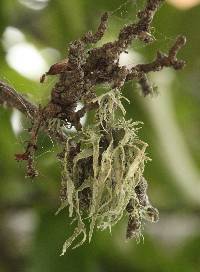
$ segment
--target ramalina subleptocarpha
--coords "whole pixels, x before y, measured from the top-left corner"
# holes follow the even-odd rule
[[[151,35],[151,24],[155,13],[164,1],[160,0],[147,0],[145,8],[137,13],[137,22],[123,27],[120,31],[117,39],[113,42],[109,42],[99,47],[92,47],[88,50],[88,45],[96,44],[105,34],[110,13],[105,12],[101,18],[100,24],[96,33],[88,32],[81,38],[70,43],[67,58],[51,66],[48,72],[40,78],[43,83],[47,75],[58,75],[59,79],[51,91],[51,98],[48,104],[43,107],[33,105],[4,82],[0,82],[0,103],[20,110],[33,122],[30,131],[30,139],[24,154],[16,154],[16,159],[27,161],[27,177],[35,178],[38,174],[35,168],[34,156],[37,145],[38,132],[42,130],[61,145],[62,151],[58,156],[62,164],[61,199],[61,206],[59,211],[65,208],[69,208],[69,215],[77,225],[72,235],[65,243],[63,249],[63,255],[67,248],[73,244],[75,248],[82,244],[88,236],[90,241],[95,227],[100,229],[111,228],[124,216],[128,215],[127,238],[140,238],[143,221],[148,220],[155,223],[158,219],[158,211],[150,205],[147,194],[147,183],[143,175],[145,162],[149,159],[145,152],[147,145],[137,137],[137,132],[140,122],[125,121],[125,111],[121,102],[122,97],[121,90],[124,84],[131,80],[138,82],[141,87],[144,96],[151,94],[153,90],[149,83],[147,75],[151,72],[159,71],[165,67],[171,67],[177,70],[183,68],[185,62],[177,59],[177,53],[185,44],[186,40],[184,36],[178,36],[166,55],[158,50],[155,60],[146,64],[139,64],[129,69],[125,66],[119,66],[119,56],[124,53],[136,38],[147,44],[153,42],[155,38]],[[90,110],[95,110],[95,120],[90,126],[82,127],[80,120]],[[100,84],[106,84],[110,90],[99,98],[96,94],[96,87]],[[70,135],[64,129],[70,125],[76,127],[76,133]],[[75,111],[78,102],[82,102],[83,106],[81,110]],[[82,241],[77,244],[75,240],[83,235]],[[86,229],[85,221],[89,221],[89,230]]]

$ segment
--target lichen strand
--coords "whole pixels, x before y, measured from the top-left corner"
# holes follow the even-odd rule
[[[22,96],[17,94],[15,90],[0,81],[0,104],[15,107],[27,115],[31,121],[30,138],[24,154],[16,154],[16,159],[27,161],[27,176],[34,178],[38,173],[35,168],[34,154],[37,149],[37,140],[39,131],[42,130],[61,145],[62,151],[58,156],[62,163],[61,204],[60,210],[69,207],[69,216],[78,223],[73,234],[66,242],[63,249],[63,253],[79,236],[83,235],[82,241],[75,245],[80,246],[85,240],[87,236],[91,239],[95,227],[101,229],[110,228],[121,219],[123,215],[128,214],[127,238],[139,238],[144,220],[157,221],[159,212],[151,206],[147,196],[147,184],[143,176],[144,165],[148,158],[145,152],[147,145],[138,138],[137,134],[139,123],[124,120],[125,111],[122,104],[121,88],[128,81],[133,80],[140,85],[144,96],[151,94],[153,90],[148,81],[148,73],[159,71],[165,67],[171,67],[176,70],[183,68],[186,62],[177,59],[178,52],[185,44],[186,40],[184,36],[178,36],[166,55],[158,50],[155,60],[149,63],[136,65],[129,69],[125,66],[119,66],[120,53],[124,53],[136,38],[147,44],[155,40],[151,33],[151,24],[155,13],[164,1],[160,0],[146,0],[146,5],[143,10],[138,12],[136,22],[125,26],[120,30],[118,37],[115,41],[106,43],[99,47],[92,46],[103,37],[108,25],[109,13],[104,13],[96,33],[88,32],[81,38],[70,43],[67,58],[51,66],[48,72],[41,77],[41,82],[44,82],[46,76],[59,75],[58,80],[51,92],[51,100],[43,107],[33,105]],[[92,126],[83,128],[79,120],[90,110],[96,110],[96,119]],[[96,88],[100,83],[109,88],[109,92],[99,97],[96,94]],[[73,136],[66,132],[69,126],[74,126],[77,132]],[[77,102],[82,102],[83,106],[80,110],[76,111]],[[86,228],[86,221],[89,221],[89,232]]]
[[[145,152],[148,145],[140,140],[137,135],[140,122],[125,121],[124,117],[125,111],[121,102],[122,97],[119,91],[115,90],[107,93],[101,96],[97,99],[99,107],[96,113],[96,122],[94,126],[83,128],[81,132],[71,138],[68,142],[63,154],[62,165],[63,169],[62,182],[62,200],[61,209],[65,207],[69,207],[69,216],[78,223],[74,233],[65,243],[63,249],[63,254],[76,238],[83,233],[83,240],[73,247],[81,245],[85,240],[87,234],[90,242],[95,227],[101,230],[110,229],[126,214],[129,216],[127,231],[127,239],[134,237],[139,238],[142,224],[144,218],[153,222],[158,220],[158,212],[150,204],[146,193],[147,185],[143,177],[144,165],[148,158]],[[73,160],[69,151],[70,147],[69,142],[74,142],[79,148],[78,154],[73,154]],[[88,235],[85,224],[88,220],[89,224],[89,228]],[[117,118],[116,113],[118,109],[121,109],[122,114],[117,113]],[[133,224],[133,220],[137,220],[137,227]],[[150,208],[152,212],[151,217],[149,214]]]

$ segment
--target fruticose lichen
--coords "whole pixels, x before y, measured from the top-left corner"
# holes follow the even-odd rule
[[[147,184],[143,177],[144,165],[149,159],[146,153],[147,144],[139,139],[137,133],[139,128],[140,122],[126,121],[124,117],[125,110],[121,102],[122,97],[119,90],[113,90],[97,98],[99,107],[96,113],[96,122],[91,126],[86,126],[78,133],[68,139],[62,156],[62,196],[63,194],[61,209],[68,207],[69,211],[69,215],[77,225],[72,236],[65,243],[63,249],[63,254],[78,236],[82,234],[83,238],[79,243],[75,244],[73,248],[77,247],[84,243],[88,234],[90,242],[95,227],[101,230],[108,228],[110,230],[126,213],[129,217],[129,221],[127,229],[127,238],[132,238],[134,235],[137,239],[141,234],[141,227],[144,219],[154,222],[158,220],[158,211],[150,205],[146,194]],[[79,151],[73,154],[70,152],[72,143],[79,146]],[[86,221],[90,222],[88,232],[87,227]],[[121,114],[117,111],[121,110]]]

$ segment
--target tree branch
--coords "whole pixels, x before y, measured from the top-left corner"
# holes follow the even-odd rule
[[[4,105],[11,108],[15,108],[17,109],[24,114],[29,118],[32,120],[33,120],[36,113],[38,109],[37,106],[36,106],[27,100],[24,96],[20,94],[13,88],[7,85],[5,82],[1,81],[0,82],[0,104]]]
[[[138,38],[146,43],[152,42],[154,39],[151,35],[150,33],[149,35],[151,23],[157,10],[164,1],[165,0],[148,0],[146,6],[143,10],[138,12],[137,16],[139,20],[137,21],[139,22],[135,23],[125,26],[121,31],[120,30],[118,42],[122,44],[122,46],[124,49],[128,47],[134,38],[138,37]]]
[[[156,72],[161,70],[165,67],[171,67],[175,69],[176,70],[182,69],[185,65],[185,61],[177,59],[177,55],[180,49],[185,45],[186,41],[186,37],[184,36],[178,36],[175,41],[171,48],[169,49],[168,54],[168,55],[158,51],[155,60],[150,63],[144,64],[139,64],[135,66],[131,69],[131,72],[127,75],[126,80],[126,81],[133,80],[133,79],[137,80],[141,87],[144,95],[145,96],[151,93],[152,92],[152,88],[149,83],[148,79],[147,74],[151,72]]]

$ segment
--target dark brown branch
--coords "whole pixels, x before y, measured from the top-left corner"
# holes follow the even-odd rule
[[[2,81],[0,81],[0,104],[8,107],[17,109],[32,121],[33,126],[30,132],[31,136],[25,152],[22,154],[16,154],[15,157],[17,161],[26,160],[27,162],[27,176],[32,178],[38,175],[37,171],[35,170],[34,163],[34,155],[37,148],[37,140],[39,129],[43,130],[51,139],[55,139],[58,142],[63,142],[66,140],[66,136],[62,133],[53,129],[49,128],[47,123],[45,123],[42,117],[41,110],[36,106],[30,102],[23,96],[20,94],[13,88],[8,85]],[[43,123],[43,125],[40,124]]]
[[[17,160],[26,160],[28,163],[28,175],[32,177],[36,175],[33,164],[34,160],[34,154],[37,147],[37,139],[39,130],[43,130],[49,136],[62,144],[66,141],[67,136],[63,130],[63,126],[69,125],[73,126],[78,130],[82,129],[80,120],[88,111],[98,108],[98,103],[93,100],[96,96],[95,90],[97,85],[107,83],[111,89],[121,89],[126,81],[133,80],[137,81],[141,86],[144,95],[152,94],[152,88],[149,83],[147,75],[149,72],[158,71],[165,67],[172,67],[175,69],[180,69],[184,66],[185,62],[181,60],[177,60],[177,54],[186,41],[185,37],[181,36],[177,38],[174,44],[169,51],[168,55],[158,52],[155,60],[150,63],[137,65],[130,70],[125,66],[120,67],[119,62],[120,54],[125,51],[134,39],[139,39],[146,43],[150,43],[154,39],[151,34],[151,23],[156,12],[164,0],[147,0],[144,9],[137,14],[138,21],[122,28],[118,36],[118,40],[104,44],[100,47],[91,48],[88,52],[87,45],[90,43],[94,44],[102,38],[107,28],[107,24],[109,15],[107,12],[102,15],[98,29],[95,33],[88,32],[81,38],[70,43],[67,58],[51,66],[48,72],[41,77],[41,83],[45,80],[45,75],[58,75],[59,79],[51,91],[51,98],[47,105],[42,108],[35,106],[5,83],[0,81],[0,104],[4,104],[10,107],[15,107],[31,119],[32,123],[32,128],[30,131],[30,138],[25,152],[16,156]],[[77,103],[81,102],[84,104],[82,109],[76,112]]]
[[[68,62],[71,67],[72,68],[77,69],[77,73],[78,73],[82,74],[79,76],[83,75],[83,72],[81,68],[81,65],[83,65],[85,61],[84,51],[86,46],[90,43],[97,43],[103,36],[107,28],[108,18],[109,15],[108,12],[106,12],[102,15],[99,26],[96,32],[94,34],[92,31],[88,31],[80,40],[76,40],[70,44],[68,52]]]
[[[134,23],[124,27],[120,32],[119,36],[118,41],[123,47],[125,49],[129,46],[133,39],[138,38],[146,43],[152,42],[154,39],[149,32],[150,32],[150,26],[156,12],[160,6],[164,1],[165,0],[148,0],[146,6],[143,11],[139,11],[137,15],[139,19],[139,20],[136,24]]]
[[[11,108],[15,108],[17,109],[31,119],[34,119],[34,117],[37,111],[37,106],[36,106],[30,102],[22,95],[17,92],[16,91],[15,89],[7,85],[5,82],[1,81],[0,82],[0,104],[4,105]]]
[[[138,82],[141,87],[142,91],[145,97],[146,96],[150,94],[153,93],[153,89],[150,83],[149,84],[149,80],[146,74],[142,74],[142,75]]]
[[[176,70],[182,69],[185,65],[185,61],[177,59],[177,55],[180,49],[185,45],[186,41],[186,37],[184,36],[178,36],[173,45],[170,49],[167,55],[159,51],[157,52],[157,56],[155,60],[153,62],[145,64],[139,64],[132,68],[130,73],[127,75],[126,80],[127,81],[131,80],[136,79],[141,86],[142,89],[145,96],[151,93],[152,93],[152,88],[150,85],[146,74],[162,70],[165,67],[171,67],[175,69]]]
[[[185,61],[179,60],[177,60],[177,54],[181,48],[185,45],[186,41],[186,40],[185,36],[178,36],[174,44],[169,51],[168,55],[165,54],[159,51],[158,51],[156,59],[151,63],[147,64],[140,64],[133,68],[134,69],[135,69],[139,72],[147,73],[157,71],[159,71],[165,67],[172,67],[176,70],[181,69],[184,67],[185,63]]]
[[[11,108],[15,108],[17,109],[32,121],[33,120],[34,120],[38,112],[39,108],[35,105],[29,101],[22,95],[19,93],[13,88],[4,82],[0,80],[0,105],[4,105],[7,107]],[[45,127],[42,129],[53,139],[54,139],[59,142],[63,142],[66,138],[66,137],[63,133],[62,136],[59,132],[51,130],[51,128]]]
[[[92,31],[88,31],[81,39],[81,42],[82,40],[85,44],[92,43],[97,43],[103,36],[107,28],[109,13],[107,12],[105,12],[101,17],[100,23],[98,28],[96,32],[96,33],[93,34]]]

